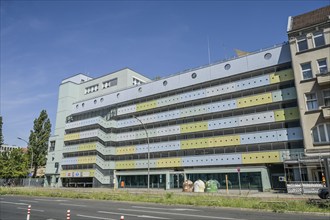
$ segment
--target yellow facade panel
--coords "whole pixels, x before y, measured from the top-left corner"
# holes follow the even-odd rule
[[[195,122],[197,123],[192,123],[180,125],[180,133],[186,133],[193,132],[204,131],[208,130],[208,122]]]
[[[96,143],[89,143],[87,144],[82,144],[78,146],[78,151],[83,151],[96,150]]]
[[[136,152],[136,147],[134,146],[130,146],[126,147],[122,147],[116,148],[116,155],[120,155],[131,154],[135,154]]]
[[[279,151],[275,152],[267,152],[249,153],[242,153],[242,163],[245,164],[250,164],[269,163],[277,163],[281,162],[280,153]]]
[[[68,141],[80,139],[80,133],[73,133],[71,134],[65,134],[64,137],[64,141]]]
[[[78,157],[78,164],[85,164],[96,163],[96,156],[86,156],[82,157]]]
[[[299,111],[298,108],[287,108],[289,109],[284,109],[276,110],[274,111],[275,121],[283,121],[299,119],[300,117]]]
[[[157,100],[151,100],[153,101],[144,102],[136,105],[136,111],[139,112],[137,111],[142,111],[155,108],[157,107]]]
[[[211,138],[209,138],[209,146],[212,147],[227,146],[240,145],[240,136],[238,135],[232,135],[228,136],[219,136]]]
[[[136,161],[134,160],[130,160],[128,161],[119,161],[115,162],[115,168],[118,169],[135,169],[136,165]]]
[[[157,162],[156,166],[157,168],[170,167],[181,167],[182,165],[182,163],[181,158],[168,158],[164,159],[158,159]]]
[[[294,78],[294,74],[292,69],[289,69],[285,70],[270,74],[270,83],[272,84],[286,81],[293,80]]]
[[[209,143],[208,139],[210,138],[197,138],[199,139],[188,140],[184,140],[180,142],[181,149],[188,149],[201,148],[205,148],[209,147]]]
[[[264,93],[264,94],[252,96],[244,98],[241,98],[237,99],[237,104],[238,108],[242,108],[247,107],[259,105],[270,103],[272,102],[272,94],[270,93]]]

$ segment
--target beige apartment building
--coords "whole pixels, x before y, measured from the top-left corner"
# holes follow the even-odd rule
[[[288,34],[295,80],[295,85],[297,92],[297,99],[299,108],[301,125],[303,131],[304,145],[304,156],[300,158],[301,165],[306,168],[307,173],[301,173],[302,180],[319,181],[324,180],[324,175],[329,174],[327,167],[324,162],[330,156],[330,75],[329,71],[330,53],[330,7],[328,6],[303,14],[289,18],[288,23]]]

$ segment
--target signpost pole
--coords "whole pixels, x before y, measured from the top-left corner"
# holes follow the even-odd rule
[[[229,191],[228,190],[228,175],[225,175],[226,181],[226,193],[227,195]]]
[[[239,195],[241,195],[241,187],[240,174],[240,167],[238,167],[237,170],[238,174],[239,188]]]

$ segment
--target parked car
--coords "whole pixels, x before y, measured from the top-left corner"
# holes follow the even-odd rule
[[[322,188],[321,187],[318,191],[318,196],[322,199],[330,199],[329,189],[326,187]]]

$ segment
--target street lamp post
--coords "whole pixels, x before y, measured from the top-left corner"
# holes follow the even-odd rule
[[[143,127],[145,131],[147,139],[148,151],[147,157],[148,161],[148,165],[147,178],[147,187],[149,192],[150,184],[150,151],[149,138],[147,130],[144,123],[138,118],[134,115],[133,116],[134,118],[138,120]]]
[[[31,176],[33,168],[33,149],[31,149],[31,161],[30,165],[31,173],[29,176],[29,188],[31,184]],[[30,146],[28,142],[26,140],[19,137],[17,137],[18,139],[24,141],[27,145],[28,148],[30,148]]]

